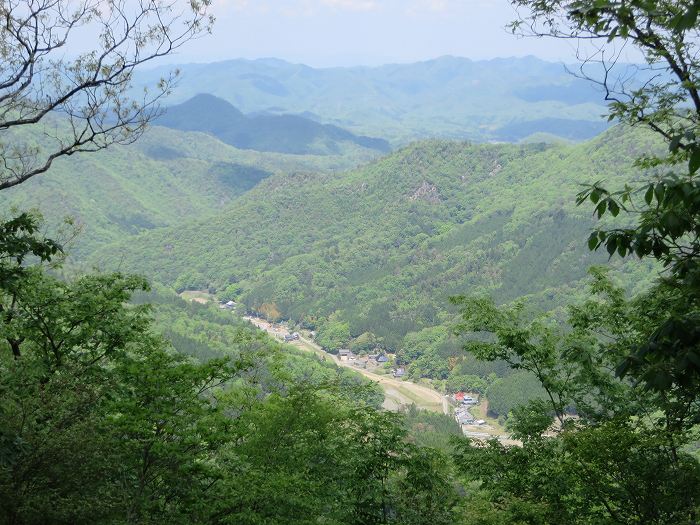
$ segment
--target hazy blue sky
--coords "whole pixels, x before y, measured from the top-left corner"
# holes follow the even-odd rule
[[[213,35],[191,44],[170,60],[179,62],[188,61],[206,62],[231,58],[275,57],[316,66],[349,65],[374,65],[392,62],[408,62],[432,58],[447,54],[477,59],[512,56],[534,55],[545,59],[573,61],[574,51],[568,42],[516,37],[506,31],[505,26],[516,15],[507,0],[214,0],[213,11],[217,19]]]

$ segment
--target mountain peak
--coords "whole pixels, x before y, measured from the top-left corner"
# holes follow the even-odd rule
[[[155,122],[160,125],[185,131],[199,131],[213,135],[223,142],[238,148],[296,154],[334,154],[341,150],[341,144],[351,144],[370,150],[387,151],[391,148],[386,141],[369,137],[357,136],[346,130],[330,125],[325,125],[303,116],[286,114],[279,115],[271,114],[246,115],[225,100],[210,94],[201,93],[180,104],[171,107]]]

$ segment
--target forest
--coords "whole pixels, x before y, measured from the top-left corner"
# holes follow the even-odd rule
[[[99,524],[696,525],[700,520],[700,142],[699,5],[684,1],[510,0],[518,14],[510,29],[520,35],[631,45],[642,57],[636,82],[612,82],[617,65],[600,58],[607,101],[582,78],[562,78],[549,63],[530,58],[474,62],[446,57],[413,65],[317,69],[271,60],[199,65],[196,79],[145,67],[216,30],[210,2],[86,2],[80,9],[65,0],[31,0],[3,5],[0,105],[0,524]],[[444,394],[442,412],[423,411],[412,404],[386,409],[386,387],[337,360],[340,348],[362,355],[387,355],[405,378]],[[450,393],[474,394],[504,436],[465,433]],[[244,313],[303,332],[319,351],[281,342],[247,321]],[[479,109],[467,127],[444,120],[465,93],[475,95]],[[81,27],[100,35],[74,59],[63,46],[79,36]],[[386,97],[409,112],[361,120]],[[191,93],[223,74],[232,93]],[[350,77],[365,95],[350,103],[339,86]],[[288,98],[287,107],[268,110],[271,95]],[[500,92],[512,105],[492,102]],[[501,75],[501,91],[488,90]]]
[[[495,372],[501,380],[495,389],[510,389],[515,403],[519,398],[509,370],[474,364],[453,331],[459,312],[448,303],[452,295],[488,293],[501,303],[525,297],[543,311],[557,310],[561,316],[572,297],[584,298],[589,266],[606,263],[604,255],[590,253],[583,242],[594,223],[588,212],[560,198],[564,187],[573,196],[579,189],[581,173],[593,181],[613,170],[611,182],[622,184],[634,178],[632,159],[643,151],[662,147],[643,130],[615,127],[592,141],[570,146],[516,145],[484,145],[439,141],[415,143],[354,171],[272,176],[235,200],[236,206],[219,215],[165,229],[154,229],[97,251],[92,260],[107,268],[117,266],[149,275],[177,290],[214,290],[222,299],[239,301],[254,311],[316,331],[318,342],[333,354],[345,347],[359,354],[393,352],[414,379],[425,378],[452,392],[461,376],[477,376],[484,382]],[[650,265],[614,261],[614,278],[640,292],[651,284]],[[521,195],[539,195],[538,201],[522,199]],[[539,392],[533,378],[527,392]],[[495,417],[510,412],[493,408]]]

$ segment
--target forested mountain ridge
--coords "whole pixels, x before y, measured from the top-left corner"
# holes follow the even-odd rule
[[[575,196],[583,183],[611,177],[619,184],[633,176],[631,159],[654,145],[643,133],[616,128],[589,142],[577,146],[509,145],[482,145],[437,141],[413,144],[362,168],[344,173],[283,175],[268,178],[215,217],[174,228],[149,232],[99,252],[94,261],[109,266],[117,257],[124,267],[181,288],[215,287],[220,293],[237,296],[253,309],[265,309],[339,333],[332,342],[338,346],[364,334],[392,349],[402,348],[404,335],[438,325],[448,320],[447,301],[450,295],[465,293],[491,293],[501,302],[532,294],[547,308],[554,307],[576,290],[591,264],[606,261],[604,255],[587,253],[584,242],[593,223],[588,210],[576,209]],[[639,267],[623,266],[620,271],[642,271]],[[636,275],[627,281],[644,284]]]
[[[315,70],[278,61],[236,62],[217,79],[221,64],[202,67],[199,81],[264,106],[245,113],[302,113],[311,120],[346,119],[356,126],[378,127],[400,149],[382,158],[353,143],[332,156],[287,155],[238,150],[207,133],[158,128],[136,147],[121,148],[140,140],[178,76],[157,74],[150,88],[133,85],[135,72],[213,30],[210,0],[159,2],[4,2],[0,84],[0,311],[0,523],[11,525],[697,525],[700,514],[700,128],[700,11],[697,2],[510,0],[516,19],[508,26],[516,35],[558,38],[575,45],[581,76],[600,65],[607,121],[621,124],[582,144],[568,144],[605,125],[590,113],[600,108],[579,80],[555,78],[550,65],[534,59],[502,59],[477,63],[448,57],[404,66]],[[413,55],[456,43],[467,26],[447,2],[303,1],[238,3],[220,20],[230,32],[199,56],[246,48],[331,57],[345,52]],[[479,2],[474,11],[478,42],[500,45],[488,32],[505,7]],[[85,228],[77,244],[67,245],[57,221],[68,209]],[[242,119],[236,109],[214,99],[215,109],[199,115],[216,125]],[[624,55],[640,59],[628,72],[617,69]],[[342,37],[348,19],[364,40]],[[273,75],[238,74],[242,65]]]
[[[207,134],[174,130],[154,125],[135,145],[119,146],[90,155],[77,155],[57,161],[50,173],[33,178],[20,187],[10,189],[0,193],[0,201],[5,209],[16,207],[21,209],[38,208],[54,228],[65,218],[73,220],[83,229],[70,247],[71,259],[80,262],[88,254],[107,243],[118,241],[144,230],[174,225],[182,221],[211,216],[222,210],[237,196],[249,190],[262,180],[274,174],[298,171],[319,171],[347,169],[375,157],[377,153],[361,147],[336,155],[290,155],[236,149]]]
[[[378,67],[314,68],[277,59],[233,60],[208,64],[186,64],[178,66],[182,74],[178,89],[173,95],[171,104],[182,102],[200,93],[209,93],[226,100],[244,112],[294,113],[347,129],[360,134],[389,138],[395,144],[404,144],[410,140],[438,137],[477,140],[519,140],[539,131],[576,140],[587,139],[604,130],[602,94],[589,83],[573,77],[562,64],[547,62],[531,57],[474,61],[464,58],[446,56],[431,60],[409,64],[392,64]],[[140,82],[152,81],[163,75],[165,68],[140,72]]]
[[[155,122],[160,125],[185,131],[199,131],[212,134],[224,142],[237,148],[293,154],[314,154],[318,155],[339,154],[351,147],[387,152],[390,148],[389,143],[382,139],[355,135],[346,130],[333,125],[323,124],[298,115],[246,115],[224,100],[209,94],[199,94],[181,104],[169,107]]]

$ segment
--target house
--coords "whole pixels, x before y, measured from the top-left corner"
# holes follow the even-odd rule
[[[385,355],[381,355],[376,358],[377,363],[385,363],[389,361],[388,357]]]
[[[467,405],[474,405],[478,404],[478,400],[472,396],[468,396],[464,395],[462,400],[461,403]]]
[[[340,349],[338,352],[338,358],[342,361],[349,361],[350,359],[354,359],[354,355],[352,351],[348,349]]]
[[[469,424],[473,424],[475,420],[474,416],[469,412],[469,410],[462,406],[461,406],[456,409],[455,414],[455,419],[458,423],[462,425]]]
[[[471,414],[467,413],[466,414],[462,414],[456,418],[458,423],[461,425],[469,425],[474,424],[475,419],[474,418]]]
[[[399,367],[393,371],[393,376],[396,378],[400,378],[404,376],[405,374],[405,370],[403,367]]]
[[[453,396],[454,400],[459,403],[463,402],[463,401],[465,398],[465,393],[460,391],[461,392],[455,392]]]

